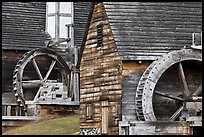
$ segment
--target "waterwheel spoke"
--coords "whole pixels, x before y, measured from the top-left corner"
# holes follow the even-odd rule
[[[56,60],[53,61],[52,59],[52,62],[47,73],[46,74],[46,75],[43,80],[43,81],[47,80],[47,79],[49,76],[56,62]]]
[[[42,76],[36,62],[35,59],[32,59],[33,64],[36,71],[40,80],[43,80]]]
[[[193,94],[194,95],[199,95],[202,91],[202,83]]]
[[[43,83],[43,81],[41,80],[29,80],[27,81],[22,81],[22,87],[25,88],[35,88],[40,87]]]
[[[188,87],[185,76],[181,62],[179,64],[179,74],[181,78],[184,89],[184,96],[188,96],[190,93],[189,89],[188,88]]]
[[[176,96],[171,95],[164,93],[163,93],[159,91],[154,91],[155,94],[165,97],[169,98],[180,101],[184,101],[185,100],[181,98]]]
[[[38,58],[42,61],[55,60],[60,63],[58,65],[65,71],[66,75],[70,75],[71,74],[71,70],[70,70],[68,65],[67,64],[59,54],[48,48],[39,48],[34,50],[28,52],[24,54],[22,59],[17,62],[13,75],[13,89],[16,94],[15,95],[18,101],[20,100],[19,104],[23,106],[23,109],[26,111],[28,109],[24,102],[28,100],[26,100],[28,95],[33,97],[34,93],[32,92],[36,92],[41,86],[46,86],[51,84],[49,83],[55,83],[59,81],[61,84],[61,79],[58,78],[58,75],[53,76],[53,80],[48,80],[50,73],[54,68],[55,62],[51,63],[48,65],[46,61],[42,66],[45,67],[41,69],[41,65],[38,62]],[[27,71],[24,74],[25,69],[29,70],[35,73],[36,73],[37,76],[30,76],[31,73],[26,73]],[[30,65],[30,62],[33,68],[33,69],[26,68],[27,65]],[[26,97],[24,99],[24,91],[26,91],[26,93],[30,93],[31,92],[32,94],[25,94]],[[61,75],[61,73],[60,72],[56,72],[57,74]],[[62,82],[64,86],[67,83]],[[44,76],[44,71],[46,71]],[[44,79],[48,79],[46,80],[44,82]],[[29,113],[30,112],[26,113],[29,114]],[[33,78],[36,77],[35,79]]]
[[[181,106],[169,119],[168,121],[174,121],[180,114],[183,109],[183,106]]]

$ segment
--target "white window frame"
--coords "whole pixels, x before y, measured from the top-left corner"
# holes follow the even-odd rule
[[[63,17],[71,17],[71,26],[73,26],[69,28],[69,38],[71,38],[70,42],[69,42],[68,46],[73,46],[74,42],[74,35],[73,22],[74,24],[73,19],[73,14],[74,16],[73,10],[74,12],[73,7],[73,2],[67,2],[71,4],[71,13],[60,13],[60,3],[63,3],[61,2],[52,2],[55,3],[55,9],[54,7],[55,11],[53,12],[48,14],[48,1],[46,4],[46,30],[45,30],[49,35],[50,30],[48,30],[48,17],[53,17],[55,18],[55,22],[54,27],[55,25],[54,32],[55,36],[52,35],[54,34],[50,34],[53,38],[53,39],[55,42],[60,40],[61,39],[60,36],[60,19],[58,18]],[[65,42],[61,43],[63,44],[67,43]],[[64,36],[62,39],[65,38]],[[67,39],[67,36],[66,37]]]

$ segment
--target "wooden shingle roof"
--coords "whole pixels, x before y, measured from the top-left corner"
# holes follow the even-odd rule
[[[191,41],[191,37],[193,32],[200,32],[202,28],[202,2],[156,2],[152,3],[148,2],[103,2],[110,24],[117,47],[122,60],[154,60],[160,55],[171,51],[180,49],[185,46],[190,46],[192,42]]]
[[[46,38],[46,36],[44,32],[45,28],[46,14],[46,2],[2,2],[2,47],[3,49],[22,50],[30,50],[34,48],[38,48],[43,46],[45,45],[44,41]]]

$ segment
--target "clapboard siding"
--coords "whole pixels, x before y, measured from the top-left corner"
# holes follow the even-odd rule
[[[31,50],[31,49],[40,47],[45,46],[44,42],[45,40],[44,29],[45,31],[46,11],[46,2],[26,2],[28,3],[22,2],[2,2],[2,47],[3,49],[22,50]]]
[[[89,16],[91,16],[90,25],[88,26],[88,30],[86,39],[82,54],[82,57],[80,65],[80,128],[101,128],[101,104],[100,97],[108,97],[109,99],[108,105],[109,113],[108,115],[109,119],[108,127],[109,129],[109,134],[118,134],[118,120],[120,120],[120,115],[121,113],[119,108],[121,108],[121,103],[120,103],[122,91],[122,72],[121,61],[114,41],[112,35],[110,28],[104,8],[102,4],[96,4],[94,8],[93,13]],[[96,36],[97,26],[99,23],[103,23],[103,47],[97,47],[97,38]],[[92,119],[86,119],[86,106],[87,102],[93,104],[94,113]]]
[[[104,2],[105,9],[106,11],[117,47],[122,60],[154,60],[160,55],[171,51],[180,49],[185,46],[190,46],[192,42],[191,43],[192,32],[200,32],[202,28],[202,3],[198,2],[165,2],[167,3],[158,2],[154,3],[150,2]]]

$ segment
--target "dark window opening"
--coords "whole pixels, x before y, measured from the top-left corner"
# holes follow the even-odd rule
[[[103,46],[103,24],[99,24],[98,26],[97,24],[97,46],[99,47]]]
[[[63,96],[60,94],[56,94],[56,98],[61,98]]]

